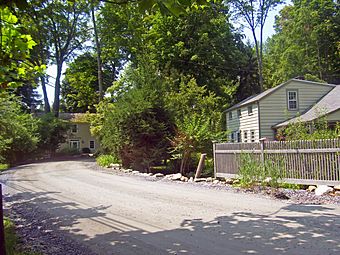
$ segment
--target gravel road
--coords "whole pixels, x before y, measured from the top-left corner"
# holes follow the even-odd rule
[[[288,254],[296,255],[303,254],[340,254],[340,205],[301,205],[272,199],[252,194],[237,193],[227,190],[204,189],[198,185],[185,185],[161,181],[149,181],[139,177],[110,174],[98,170],[93,162],[81,160],[70,161],[48,162],[25,165],[6,172],[0,176],[0,181],[4,186],[6,214],[16,221],[23,245],[47,254],[61,255],[94,254],[144,254],[148,255],[159,254]]]

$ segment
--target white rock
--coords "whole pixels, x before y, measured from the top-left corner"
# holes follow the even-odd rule
[[[176,173],[178,174],[174,174],[171,179],[172,180],[180,180],[182,176],[182,174],[180,173]]]
[[[180,180],[183,182],[188,182],[189,178],[185,176],[182,176]]]
[[[139,171],[132,171],[133,174],[139,174]]]
[[[268,183],[272,181],[272,178],[270,177],[266,177],[264,180],[265,183]]]
[[[209,177],[205,180],[208,182],[213,182],[213,178],[211,177]]]
[[[340,191],[340,185],[336,185],[335,187],[334,185],[334,190]]]
[[[215,180],[214,179],[213,184],[219,184],[221,182],[219,180]]]
[[[124,173],[128,173],[132,172],[131,169],[124,169],[123,171]]]
[[[234,180],[230,178],[226,178],[225,181],[226,184],[233,184],[233,182]]]
[[[316,187],[317,186],[311,186],[313,185],[309,186],[307,190],[310,192],[311,192],[315,191]]]
[[[333,188],[330,187],[325,185],[319,185],[315,190],[315,195],[319,196],[333,191]]]
[[[240,182],[240,180],[238,179],[234,179],[232,184],[239,184]]]
[[[195,178],[194,181],[197,182],[206,182],[207,179],[205,178]]]
[[[157,177],[161,178],[159,177],[164,177],[164,174],[160,173],[157,173],[153,176]]]
[[[192,178],[191,176],[188,181],[189,182],[193,182],[194,180],[193,176]]]

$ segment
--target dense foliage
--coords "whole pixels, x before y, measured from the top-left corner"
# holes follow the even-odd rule
[[[314,140],[323,139],[338,138],[340,135],[340,122],[331,128],[328,124],[327,120],[325,116],[320,116],[319,118],[307,123],[299,120],[298,121],[287,126],[283,128],[279,129],[278,135],[278,139],[293,140]]]
[[[61,110],[72,112],[98,112],[92,117],[92,130],[100,139],[103,153],[110,153],[125,166],[148,171],[152,166],[171,163],[184,173],[192,170],[201,152],[211,153],[211,141],[225,139],[223,109],[261,91],[264,87],[273,87],[286,80],[298,76],[320,81],[339,83],[339,10],[336,2],[331,0],[311,0],[293,1],[282,9],[275,23],[276,33],[264,44],[263,32],[269,12],[284,1],[277,0],[244,1],[240,0],[195,1],[159,0],[126,1],[120,2],[106,1],[27,0],[22,6],[18,0],[1,4],[0,92],[1,96],[0,115],[0,151],[1,161],[15,161],[23,155],[44,151],[54,151],[63,140],[68,125],[48,114],[41,118],[34,118],[28,113],[40,104],[40,98],[33,90],[39,82],[44,90],[44,112],[50,112],[49,102],[46,94],[47,76],[44,72],[45,65],[53,63],[58,68],[55,82],[54,115],[58,115],[61,101]],[[253,44],[247,43],[241,29],[237,30],[232,23],[243,21],[253,34]],[[61,85],[62,69],[66,62],[68,67]],[[285,131],[288,137],[299,132],[290,132],[290,126]]]
[[[266,46],[265,63],[265,82],[268,87],[274,86],[287,80],[299,76],[305,76],[310,79],[315,80],[322,80],[336,84],[340,82],[340,64],[339,59],[340,55],[339,44],[339,24],[340,18],[338,5],[335,1],[329,0],[322,1],[312,0],[292,1],[293,5],[284,6],[275,22],[276,33],[268,42]]]

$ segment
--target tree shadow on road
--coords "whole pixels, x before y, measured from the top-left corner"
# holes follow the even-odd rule
[[[288,204],[276,212],[267,215],[259,214],[249,211],[227,212],[210,220],[196,219],[185,219],[174,229],[162,230],[155,226],[149,226],[152,231],[139,228],[140,224],[137,219],[122,220],[122,216],[106,213],[111,205],[100,205],[92,207],[76,202],[63,202],[58,199],[58,192],[37,192],[22,189],[15,195],[9,195],[5,197],[6,205],[13,209],[7,213],[13,213],[16,221],[24,238],[30,238],[29,245],[39,245],[44,249],[46,254],[163,254],[296,254],[340,254],[340,216],[334,213],[334,208],[326,205],[302,205]],[[91,235],[84,233],[83,229],[77,228],[80,222],[85,223],[91,230],[91,226],[96,226],[98,232]],[[148,222],[143,222],[142,226],[148,226]],[[50,245],[51,240],[58,244]],[[149,208],[144,208],[146,215]]]

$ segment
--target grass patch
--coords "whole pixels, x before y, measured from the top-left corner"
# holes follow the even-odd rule
[[[100,155],[100,156],[96,158],[96,162],[97,162],[99,166],[105,167],[109,167],[111,163],[112,164],[116,164],[120,163],[118,159],[112,155]]]
[[[9,165],[7,164],[0,163],[0,171],[3,171],[8,169],[9,167]]]
[[[280,188],[291,189],[296,190],[300,190],[305,189],[305,187],[306,185],[297,184],[285,183],[280,183],[279,186]]]
[[[6,253],[8,255],[43,255],[40,253],[36,253],[24,251],[19,251],[18,248],[18,239],[15,232],[15,226],[8,218],[4,218],[5,241]]]

